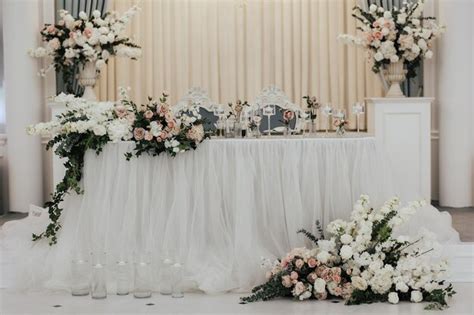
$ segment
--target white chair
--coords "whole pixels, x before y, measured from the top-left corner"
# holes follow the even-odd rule
[[[275,115],[271,117],[270,126],[273,132],[281,132],[283,124],[280,120],[282,120],[282,110],[292,110],[295,114],[294,123],[289,123],[292,131],[300,132],[303,121],[300,119],[300,115],[304,115],[304,111],[297,105],[291,102],[286,94],[281,89],[273,85],[263,89],[253,102],[250,105],[247,111],[259,112],[261,115],[263,108],[270,106],[275,106]],[[268,128],[268,121],[263,117],[261,126],[262,132],[266,132]]]
[[[199,87],[194,87],[189,89],[185,96],[181,98],[173,108],[174,113],[187,110],[193,107],[198,107],[200,115],[207,121],[204,125],[205,129],[208,130],[215,129],[215,124],[218,118],[215,113],[216,108],[223,108],[226,114],[227,114],[229,110],[228,106],[224,106],[214,102],[211,100],[207,92],[203,89]]]

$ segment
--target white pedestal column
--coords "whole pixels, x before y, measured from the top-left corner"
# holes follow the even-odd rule
[[[460,207],[474,206],[474,149],[473,120],[474,103],[472,91],[474,90],[473,63],[474,56],[473,45],[474,35],[472,15],[474,11],[474,1],[470,0],[439,0],[439,21],[448,27],[437,45],[438,49],[437,65],[438,71],[437,77],[438,81],[437,90],[439,102],[439,168],[440,204],[443,206]]]
[[[6,127],[8,142],[9,206],[9,211],[22,212],[27,212],[30,204],[42,205],[43,201],[41,146],[41,138],[28,136],[25,130],[26,126],[32,123],[36,123],[42,120],[42,108],[43,100],[41,78],[36,75],[39,70],[38,61],[30,57],[27,52],[29,48],[33,48],[38,45],[39,31],[42,26],[41,23],[42,1],[25,1],[3,0],[3,27],[5,79]]]
[[[398,195],[403,202],[414,200],[425,199],[427,203],[431,201],[431,179],[430,124],[431,117],[430,113],[432,98],[368,98],[368,131],[374,135],[378,145],[384,148],[389,158],[393,177],[395,191],[393,193]]]

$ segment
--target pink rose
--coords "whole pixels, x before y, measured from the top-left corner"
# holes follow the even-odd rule
[[[176,126],[176,122],[174,120],[171,120],[167,121],[167,124],[168,128],[172,129]]]
[[[341,276],[337,274],[333,274],[331,278],[333,282],[334,281],[336,283],[340,283],[341,281]]]
[[[144,117],[147,119],[151,119],[153,116],[153,112],[150,110],[146,110],[144,114]]]
[[[342,294],[342,288],[338,286],[339,287],[334,288],[333,293],[333,295],[337,296],[341,296]]]
[[[295,261],[295,265],[297,269],[301,269],[304,265],[304,261],[302,259],[298,259]]]
[[[297,280],[299,275],[298,274],[297,272],[293,271],[290,273],[290,278],[293,280]]]
[[[135,121],[136,117],[134,113],[133,112],[129,112],[126,117],[126,118],[130,124],[133,124]]]
[[[151,132],[147,131],[146,130],[144,137],[145,140],[150,141],[153,139],[153,136]]]
[[[374,21],[372,25],[375,29],[376,28],[380,26],[380,22],[378,21]]]
[[[318,266],[318,261],[314,258],[310,258],[308,261],[308,266],[311,268],[316,268],[314,267]]]
[[[316,273],[312,272],[313,273],[308,274],[307,278],[308,282],[312,283],[313,284],[318,277],[317,277]]]
[[[283,269],[284,268],[288,265],[288,260],[285,258],[283,258],[280,263],[280,265]]]
[[[166,131],[162,131],[159,137],[160,138],[163,140],[165,140],[168,136],[169,135]]]
[[[378,40],[381,40],[383,37],[383,35],[381,31],[376,31],[373,33],[373,37]]]
[[[83,32],[83,35],[88,38],[90,38],[92,36],[93,32],[91,28],[85,28]]]
[[[127,108],[126,110],[125,106],[121,105],[117,105],[115,108],[115,114],[116,114],[118,118],[122,118],[126,116],[124,115],[127,115]]]
[[[292,286],[292,282],[290,276],[286,275],[284,276],[282,276],[282,285],[287,288],[290,288]]]
[[[46,30],[47,32],[51,34],[55,32],[56,30],[55,26],[53,25],[49,25]]]
[[[339,267],[332,267],[331,270],[332,274],[342,275],[341,274],[341,268]]]
[[[334,122],[334,126],[339,127],[341,123],[340,120],[336,119]]]
[[[327,268],[326,266],[320,266],[318,267],[317,267],[315,271],[318,277],[322,277],[323,272],[328,269]]]
[[[146,132],[144,128],[135,128],[133,132],[134,138],[138,141],[139,141],[145,138],[145,136]]]
[[[327,282],[331,281],[332,280],[332,276],[331,271],[329,268],[325,268],[327,269],[323,270],[320,276],[321,278]]]

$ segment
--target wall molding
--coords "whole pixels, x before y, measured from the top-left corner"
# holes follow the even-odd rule
[[[439,130],[431,130],[431,140],[434,141],[439,141]]]

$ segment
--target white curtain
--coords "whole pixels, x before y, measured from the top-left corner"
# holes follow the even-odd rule
[[[308,94],[317,96],[322,102],[330,102],[334,107],[346,109],[351,119],[351,128],[356,126],[350,110],[350,104],[367,96],[380,96],[383,92],[378,76],[371,72],[363,50],[345,46],[336,39],[339,33],[356,33],[356,22],[351,16],[351,10],[357,0],[143,0],[140,5],[142,10],[129,27],[130,33],[143,48],[143,56],[139,62],[117,58],[110,61],[106,69],[102,71],[98,92],[101,99],[115,99],[119,85],[132,87],[132,95],[136,101],[145,101],[147,96],[159,96],[164,89],[171,93],[170,103],[174,104],[190,87],[199,86],[207,90],[212,99],[220,103],[232,102],[238,99],[252,101],[261,89],[271,84],[281,87],[296,104],[305,105],[301,97]],[[122,12],[135,3],[135,0],[110,0],[109,9]]]

